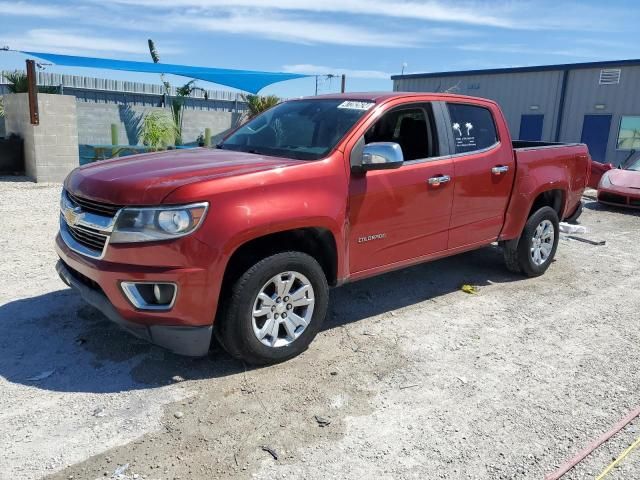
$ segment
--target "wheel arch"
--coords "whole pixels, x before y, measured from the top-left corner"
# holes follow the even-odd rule
[[[502,242],[513,242],[517,243],[527,221],[535,211],[544,206],[549,206],[555,210],[561,221],[565,215],[568,195],[566,185],[559,183],[545,185],[530,193],[514,193],[512,200],[506,212],[504,225],[498,240]]]
[[[566,202],[567,194],[565,190],[561,188],[553,188],[540,192],[534,199],[529,210],[527,217],[528,218],[539,209],[545,206],[548,206],[554,209],[558,215],[559,219],[562,219],[564,213]]]
[[[334,286],[338,283],[338,246],[334,235],[328,228],[315,226],[286,229],[266,234],[249,240],[236,247],[226,265],[223,278],[223,290],[252,265],[261,259],[274,254],[289,251],[297,251],[308,254],[317,260],[324,272],[329,285]]]

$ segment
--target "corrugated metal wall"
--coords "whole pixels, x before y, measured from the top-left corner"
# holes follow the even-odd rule
[[[583,127],[584,116],[590,114],[607,114],[612,115],[612,119],[607,148],[607,161],[618,165],[627,158],[629,152],[616,150],[621,117],[625,115],[640,116],[640,66],[621,67],[620,83],[611,85],[599,85],[600,69],[585,69],[570,71],[565,104],[565,111],[561,134],[562,141],[580,141]]]
[[[460,76],[433,78],[411,78],[394,81],[394,91],[406,91],[449,92],[492,99],[498,102],[503,110],[514,138],[518,137],[520,122],[522,114],[544,114],[543,133],[543,140],[552,141],[554,134],[562,80],[562,72],[556,71],[546,72],[482,75]]]
[[[546,141],[554,141],[562,86],[563,70],[551,71],[464,75],[420,78],[416,77],[394,80],[394,91],[450,92],[493,99],[499,103],[504,112],[513,136],[517,138],[519,134],[521,115],[526,114],[544,114],[543,132],[542,139]],[[628,152],[615,150],[621,116],[626,115],[640,115],[640,66],[622,66],[620,84],[608,85],[599,85],[600,68],[570,70],[568,80],[563,117],[559,140],[565,142],[581,142],[584,116],[590,114],[609,114],[613,115],[609,137],[606,160],[617,165],[628,156]],[[596,105],[603,106],[597,110]]]

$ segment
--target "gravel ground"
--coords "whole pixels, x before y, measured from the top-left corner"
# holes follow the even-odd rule
[[[545,276],[533,280],[511,275],[504,269],[499,251],[493,247],[355,283],[332,291],[332,307],[326,326],[305,354],[284,364],[258,369],[245,368],[215,347],[208,359],[182,359],[119,331],[93,309],[82,304],[55,276],[53,240],[57,226],[58,186],[1,179],[0,208],[6,226],[0,232],[0,404],[0,479],[49,478],[55,479],[136,478],[159,479],[250,478],[408,478],[541,479],[640,404],[638,364],[640,360],[640,277],[637,273],[640,255],[640,216],[633,212],[601,208],[589,198],[581,221],[588,229],[587,238],[607,240],[606,246],[594,246],[562,238],[555,262]],[[601,447],[564,478],[571,479],[593,478],[640,435],[640,418]],[[607,478],[640,478],[640,452],[637,448]],[[479,287],[474,296],[459,291],[464,282]]]

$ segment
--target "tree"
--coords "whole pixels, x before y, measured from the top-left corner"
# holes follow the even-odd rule
[[[165,93],[170,103],[171,112],[176,131],[175,142],[176,145],[182,145],[182,139],[183,108],[186,98],[190,97],[194,91],[203,91],[205,100],[209,99],[207,91],[202,88],[195,85],[196,79],[191,80],[182,86],[177,88],[175,97],[171,98],[171,85],[166,79],[165,75],[161,73],[160,78],[165,90]],[[150,54],[153,62],[157,64],[160,63],[160,58],[154,43],[152,39],[148,39],[148,45]]]

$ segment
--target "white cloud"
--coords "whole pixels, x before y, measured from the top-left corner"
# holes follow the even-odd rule
[[[3,15],[12,16],[35,17],[55,18],[60,17],[64,17],[69,14],[63,8],[47,5],[37,4],[20,1],[7,2],[5,1],[0,1],[0,11]]]
[[[138,39],[116,39],[96,36],[92,34],[81,32],[50,29],[32,29],[21,35],[10,37],[0,37],[0,44],[9,44],[11,48],[18,50],[35,51],[40,51],[72,55],[119,54],[148,54],[146,39],[142,37]],[[170,46],[162,48],[164,53],[176,53],[180,51]]]
[[[375,70],[344,69],[333,67],[309,64],[296,64],[292,65],[284,65],[282,68],[284,72],[311,75],[339,75],[344,74],[349,78],[383,79],[388,80],[392,74],[387,72]]]
[[[628,7],[605,4],[588,5],[584,2],[558,2],[554,0],[464,0],[453,2],[445,0],[111,0],[116,4],[142,6],[150,9],[180,11],[186,9],[198,9],[204,12],[217,12],[237,8],[260,10],[295,12],[344,14],[365,17],[395,18],[473,26],[480,26],[519,30],[571,30],[575,31],[598,30],[619,30],[621,25],[628,16]]]
[[[320,13],[345,13],[359,15],[405,18],[438,22],[443,22],[511,28],[517,28],[517,21],[501,13],[510,10],[508,5],[503,4],[496,8],[489,3],[467,2],[454,5],[440,0],[418,1],[353,0],[166,0],[113,0],[117,3],[155,8],[199,8],[207,10],[225,8],[238,8],[243,7],[257,9],[315,12]]]
[[[519,54],[546,55],[562,56],[584,58],[591,58],[595,57],[594,52],[583,49],[542,49],[525,45],[515,44],[469,44],[455,47],[460,50],[475,52],[491,52],[496,53]]]
[[[361,46],[398,47],[413,47],[417,45],[415,35],[365,29],[351,25],[308,20],[264,12],[260,14],[234,11],[227,17],[218,16],[215,18],[203,16],[172,16],[169,21],[173,24],[208,31],[250,35],[268,38],[275,40],[286,41],[307,44],[327,44]]]

